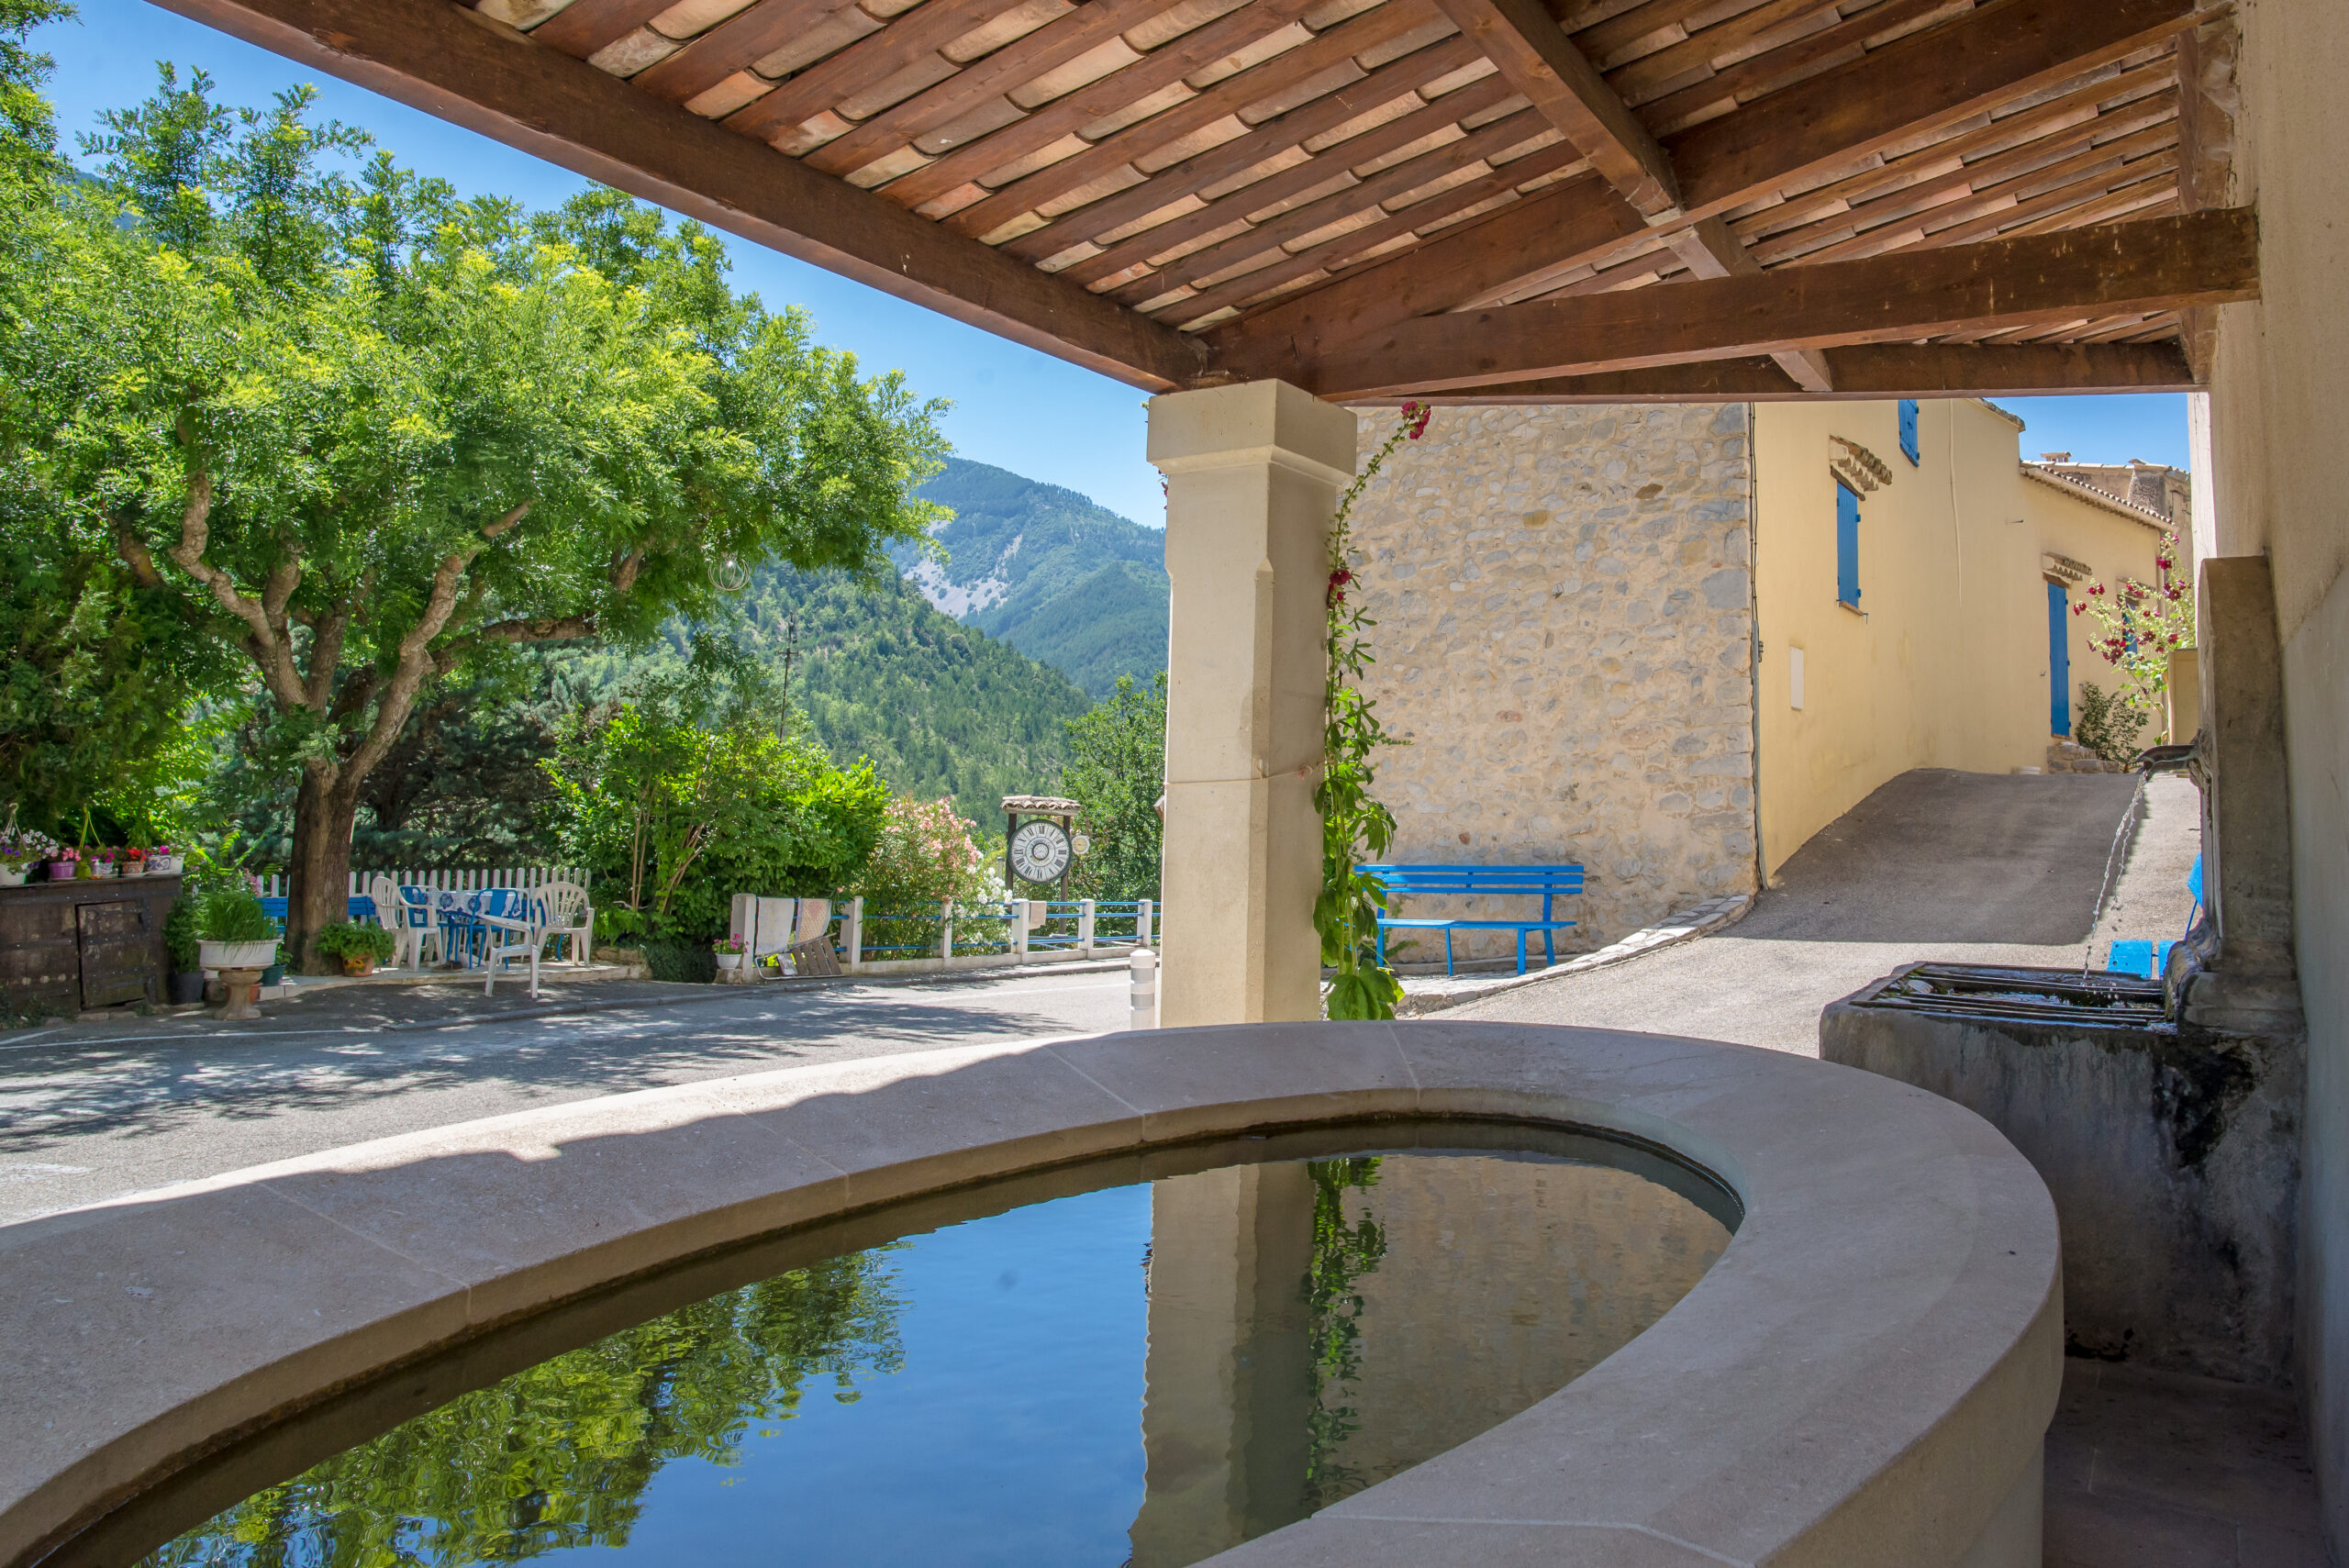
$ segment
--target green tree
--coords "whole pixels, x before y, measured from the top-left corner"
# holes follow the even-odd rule
[[[1091,852],[1080,862],[1074,881],[1084,897],[1123,899],[1159,896],[1163,824],[1156,806],[1163,792],[1167,684],[1163,671],[1146,687],[1138,687],[1130,676],[1119,676],[1112,694],[1085,714],[1067,723],[1070,757],[1062,769],[1062,793],[1083,806],[1080,826],[1091,840]]]
[[[200,74],[183,85],[167,72],[154,98],[107,118],[101,186],[62,198],[68,216],[30,264],[26,328],[1,349],[49,502],[108,534],[134,583],[180,595],[216,641],[240,653],[263,690],[268,761],[295,773],[288,938],[308,960],[315,930],[339,917],[364,783],[409,735],[409,718],[438,684],[503,646],[562,639],[648,638],[671,616],[708,611],[740,571],[768,562],[876,573],[889,541],[920,536],[935,510],[907,495],[943,451],[933,417],[894,374],[860,380],[853,359],[814,345],[807,318],[732,293],[718,239],[603,191],[532,219],[504,200],[464,201],[381,155],[362,162],[362,134],[314,117],[306,88],[230,115]]]
[[[647,676],[616,705],[590,717],[547,767],[558,797],[564,855],[627,890],[604,911],[615,936],[647,929],[662,937],[705,938],[726,933],[731,894],[835,896],[862,873],[882,834],[887,792],[868,763],[842,771],[812,739],[796,733],[777,685],[757,662],[722,639],[703,639],[685,670]]]
[[[829,1382],[837,1398],[852,1401],[859,1377],[894,1373],[903,1362],[896,1322],[903,1308],[884,1248],[827,1261],[711,1297],[554,1358],[463,1396],[250,1497],[150,1555],[152,1568],[297,1563],[345,1565],[512,1562],[578,1547],[627,1545],[651,1481],[670,1460],[686,1458],[730,1466],[752,1429],[794,1418],[809,1395]]]

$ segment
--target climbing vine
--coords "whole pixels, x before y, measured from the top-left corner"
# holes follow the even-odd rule
[[[1324,965],[1336,969],[1325,997],[1325,1011],[1331,1019],[1389,1019],[1403,992],[1393,973],[1376,961],[1376,920],[1386,895],[1360,866],[1382,859],[1390,846],[1396,823],[1389,810],[1368,794],[1375,773],[1372,757],[1379,748],[1393,743],[1359,687],[1367,666],[1375,662],[1364,634],[1375,625],[1348,591],[1359,583],[1352,561],[1351,512],[1363,492],[1404,442],[1420,438],[1433,410],[1428,406],[1406,403],[1400,424],[1374,454],[1338,504],[1330,532],[1326,609],[1325,737],[1323,768],[1313,797],[1323,822],[1323,880],[1313,909]]]

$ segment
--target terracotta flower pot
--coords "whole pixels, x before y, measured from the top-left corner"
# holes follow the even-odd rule
[[[374,973],[375,963],[371,955],[361,953],[342,955],[340,962],[343,973],[349,977],[362,977]]]

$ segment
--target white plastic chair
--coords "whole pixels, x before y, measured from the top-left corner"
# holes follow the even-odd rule
[[[429,943],[437,962],[444,953],[440,932],[436,923],[432,892],[419,885],[402,885],[395,887],[394,906],[398,921],[395,928],[401,942],[401,951],[395,958],[401,965],[421,969],[425,966],[424,951]],[[385,906],[379,902],[379,910]]]
[[[529,967],[529,995],[535,999],[540,995],[539,974],[540,956],[547,933],[546,907],[542,899],[515,889],[488,889],[473,917],[483,936],[483,956],[485,977],[484,995],[492,995],[501,963],[527,957]]]
[[[593,911],[586,890],[575,883],[558,881],[545,884],[532,890],[532,897],[543,908],[545,939],[563,941],[565,954],[572,962],[582,962],[593,956]],[[584,957],[581,944],[584,938],[587,945]]]

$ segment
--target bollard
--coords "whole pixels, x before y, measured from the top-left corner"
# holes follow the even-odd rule
[[[1077,951],[1082,958],[1091,958],[1095,940],[1097,902],[1090,898],[1079,901]]]
[[[1130,956],[1130,995],[1128,1029],[1131,1030],[1149,1029],[1157,1028],[1157,957],[1150,949],[1138,948]]]
[[[1138,899],[1135,929],[1135,940],[1137,947],[1148,949],[1155,946],[1152,929],[1153,910],[1152,901],[1147,898]]]
[[[1010,943],[1014,963],[1026,963],[1030,950],[1030,906],[1028,901],[1015,898],[1009,905],[1011,917]]]

